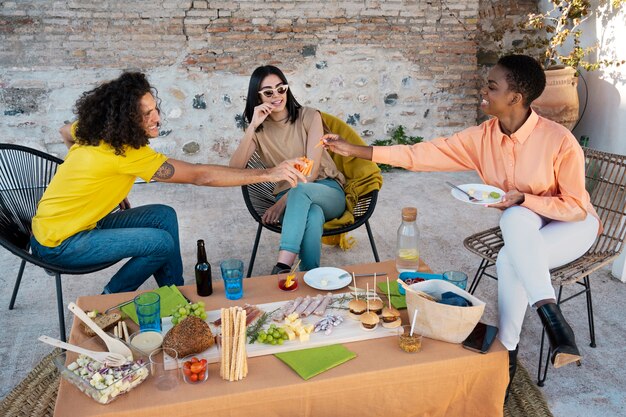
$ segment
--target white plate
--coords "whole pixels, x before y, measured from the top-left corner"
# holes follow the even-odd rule
[[[347,271],[333,267],[319,267],[306,272],[303,278],[305,283],[311,287],[320,290],[336,290],[348,286],[351,282],[351,276]]]
[[[503,190],[493,186],[482,184],[464,184],[462,185],[458,185],[458,187],[467,192],[474,190],[473,198],[474,197],[481,201],[470,201],[468,197],[460,191],[455,189],[451,189],[452,196],[459,200],[463,202],[474,204],[492,204],[500,202],[505,194]],[[494,198],[488,197],[484,199],[482,195],[484,191],[488,194],[491,192],[496,192],[500,194],[500,198]]]

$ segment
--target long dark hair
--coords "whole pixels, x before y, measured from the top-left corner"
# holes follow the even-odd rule
[[[263,79],[269,75],[275,75],[279,77],[284,84],[288,84],[286,77],[280,69],[271,65],[264,65],[256,68],[253,72],[250,79],[247,96],[246,105],[244,111],[244,117],[248,125],[252,120],[254,112],[254,108],[262,102],[262,100],[259,93]],[[287,100],[286,107],[289,116],[288,121],[293,124],[298,118],[299,110],[302,106],[297,101],[289,88],[287,91]],[[256,130],[262,130],[262,123]]]
[[[151,93],[158,102],[157,91],[151,86],[143,73],[135,72],[126,72],[116,79],[105,83],[92,90],[83,93],[76,103],[74,112],[78,117],[78,125],[76,131],[76,139],[79,144],[97,146],[102,141],[111,145],[115,150],[116,155],[123,155],[125,145],[137,149],[148,144],[150,139],[143,126],[143,117],[140,107],[140,100],[147,93]]]

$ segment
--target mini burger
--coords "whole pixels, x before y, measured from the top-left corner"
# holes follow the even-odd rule
[[[360,320],[360,316],[367,310],[367,305],[365,301],[361,299],[355,299],[351,301],[350,301],[348,305],[350,317],[356,320]]]
[[[374,312],[375,314],[380,315],[382,311],[383,307],[383,303],[380,299],[376,298],[374,298],[369,300],[369,307],[370,311]]]
[[[386,328],[395,328],[400,326],[401,324],[400,312],[396,309],[392,307],[390,308],[386,307],[382,309],[382,316],[381,314],[382,322],[382,326]]]
[[[369,331],[373,331],[377,326],[379,322],[379,318],[376,314],[371,311],[368,312],[364,313],[363,313],[360,318],[361,324],[361,328],[364,330]]]

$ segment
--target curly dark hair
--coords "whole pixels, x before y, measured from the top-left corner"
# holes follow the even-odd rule
[[[254,112],[254,108],[258,105],[262,103],[259,93],[263,79],[272,74],[278,76],[284,84],[288,84],[287,80],[283,72],[277,67],[270,65],[266,65],[255,68],[250,78],[244,115],[247,124],[251,123]],[[298,102],[293,95],[290,88],[287,91],[287,100],[286,107],[289,116],[288,121],[294,124],[298,117],[299,110],[302,106]],[[256,131],[259,131],[263,129],[263,123],[257,127]]]
[[[502,57],[498,60],[497,64],[507,70],[506,80],[508,84],[509,90],[522,94],[523,98],[523,103],[526,108],[530,107],[531,103],[542,94],[545,88],[546,80],[543,69],[537,60],[529,56],[523,55],[510,55]]]
[[[137,72],[125,72],[119,77],[82,94],[75,104],[74,112],[78,117],[78,124],[76,130],[76,140],[79,144],[97,146],[102,141],[111,145],[115,150],[115,155],[123,155],[125,145],[136,149],[149,144],[149,137],[142,125],[143,117],[140,107],[140,100],[147,93],[151,93],[157,101],[157,111],[159,101],[156,89],[152,87],[143,73]]]

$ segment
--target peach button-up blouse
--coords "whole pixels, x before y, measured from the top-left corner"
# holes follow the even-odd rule
[[[505,191],[516,189],[526,195],[523,206],[546,218],[562,221],[579,221],[584,219],[588,213],[598,218],[585,188],[584,163],[583,151],[572,134],[565,127],[539,116],[533,110],[526,122],[515,132],[509,136],[502,132],[497,119],[493,118],[477,126],[466,129],[447,138],[439,138],[409,146],[374,147],[372,159],[378,163],[385,163],[416,171],[454,171],[475,170],[485,184],[495,186]]]

